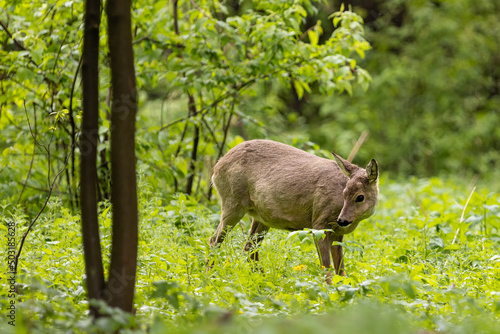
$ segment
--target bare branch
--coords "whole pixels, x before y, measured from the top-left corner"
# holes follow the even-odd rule
[[[66,157],[64,164],[60,171],[55,175],[51,182],[49,178],[49,189],[48,194],[44,203],[42,207],[36,216],[32,221],[23,235],[21,241],[18,251],[14,259],[14,272],[17,273],[18,264],[23,248],[26,239],[28,235],[32,228],[43,212],[48,203],[50,199],[56,182],[60,175],[63,173],[67,166],[72,150],[70,152]],[[46,150],[48,154],[49,174],[50,176],[50,165],[51,161],[50,150],[50,145],[46,147],[38,142],[37,138],[36,129],[36,109],[35,112],[35,131],[33,133],[25,105],[25,111],[28,121],[30,132],[34,140],[36,145],[42,147]]]
[[[363,131],[350,153],[347,159],[347,161],[352,162],[352,161],[356,155],[359,149],[362,145],[368,136],[369,132],[365,130],[366,131]]]
[[[28,49],[23,46],[25,45],[23,45],[13,37],[12,33],[8,30],[7,26],[1,21],[0,20],[0,24],[4,30],[14,42],[18,47],[25,51],[28,51]]]
[[[231,91],[229,91],[224,94],[223,94],[207,106],[202,108],[203,109],[199,110],[197,114],[202,116],[212,109],[213,108],[222,101],[235,93]],[[178,123],[185,121],[194,116],[190,114],[184,117],[178,119],[164,126],[157,131],[159,132],[168,128]],[[253,78],[234,88],[238,91],[252,84],[257,81],[258,78]]]
[[[469,202],[476,188],[475,186],[474,186],[463,208],[462,214],[460,220],[460,224],[462,223],[464,219],[464,215]],[[454,244],[457,238],[460,227],[458,228],[457,229],[453,239],[452,244]]]

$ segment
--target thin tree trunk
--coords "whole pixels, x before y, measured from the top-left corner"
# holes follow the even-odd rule
[[[223,123],[223,132],[224,134],[222,142],[219,148],[218,156],[217,157],[216,162],[222,157],[223,151],[227,138],[228,132],[232,119],[234,108],[234,102],[231,107],[231,110],[229,114],[229,117],[226,124]],[[208,202],[209,201],[211,200],[212,192],[212,186],[211,181],[209,187],[207,195]]]
[[[199,140],[199,133],[200,131],[199,126],[195,122],[194,126],[193,139],[193,147],[191,153],[191,159],[189,169],[189,176],[187,181],[186,190],[186,194],[191,195],[194,182],[194,178],[196,173],[196,167],[197,155]],[[189,114],[194,117],[197,113],[196,107],[194,99],[192,95],[188,93],[189,103]]]
[[[73,102],[74,92],[79,72],[80,71],[83,59],[83,56],[81,56],[74,76],[71,88],[69,99],[69,118],[71,129],[71,180],[71,184],[68,185],[72,191],[74,195],[71,199],[72,207],[79,207],[79,198],[76,183],[75,157],[76,141],[76,126],[73,114]]]
[[[108,20],[108,36],[110,55],[112,86],[111,127],[111,179],[112,183],[111,198],[113,219],[110,273],[106,288],[106,297],[108,304],[128,312],[133,312],[133,301],[136,273],[138,238],[138,219],[135,158],[135,118],[137,110],[134,59],[132,44],[131,23],[131,0],[108,0],[106,9]]]
[[[186,186],[186,190],[185,192],[189,195],[191,195],[193,186],[196,169],[196,165],[197,155],[199,140],[199,134],[200,130],[198,125],[194,123],[193,142],[193,147],[191,153],[191,159],[189,169],[189,174]],[[188,115],[192,117],[196,116],[197,112],[194,97],[187,91],[188,99]],[[177,35],[181,34],[179,31],[178,20],[178,0],[174,0],[173,3],[174,30]],[[177,157],[180,152],[181,146],[185,136],[187,130],[188,124],[188,119],[186,122],[179,144],[177,151],[175,155]],[[175,192],[178,188],[178,183],[176,178],[174,178],[175,186]]]
[[[87,0],[84,24],[84,36],[82,70],[83,102],[83,109],[82,126],[80,142],[80,202],[82,225],[82,233],[85,262],[88,299],[99,299],[105,286],[98,222],[97,203],[97,169],[96,165],[97,159],[97,147],[99,104],[98,70],[99,48],[100,0]],[[89,306],[90,314],[94,316],[99,316],[96,308]]]

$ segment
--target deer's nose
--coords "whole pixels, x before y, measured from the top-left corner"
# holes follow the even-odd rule
[[[352,222],[345,220],[338,219],[337,222],[339,226],[344,227],[345,227],[352,223]]]

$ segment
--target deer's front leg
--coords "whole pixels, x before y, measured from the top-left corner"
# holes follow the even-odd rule
[[[329,269],[331,264],[330,257],[331,236],[331,232],[325,232],[325,237],[323,238],[320,237],[318,241],[315,238],[315,242],[320,260],[320,265],[322,265],[326,272],[326,280],[327,284],[331,284],[332,282],[331,278],[332,274]]]
[[[331,245],[331,251],[335,272],[337,275],[346,276],[344,269],[343,252],[342,246],[340,245]],[[332,234],[331,239],[332,242],[336,241],[341,243],[343,239],[343,235],[333,235]]]

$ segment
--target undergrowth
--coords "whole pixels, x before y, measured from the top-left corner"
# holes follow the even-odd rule
[[[381,178],[379,203],[376,213],[345,238],[346,277],[334,276],[332,286],[325,284],[324,273],[319,264],[311,234],[299,236],[271,229],[261,247],[259,269],[251,265],[242,250],[250,223],[246,218],[232,230],[220,249],[210,250],[208,240],[220,220],[220,208],[215,204],[206,206],[182,194],[159,199],[150,185],[140,178],[140,237],[135,306],[137,315],[132,316],[101,306],[111,316],[92,323],[88,318],[79,216],[64,207],[57,199],[52,201],[28,237],[21,259],[17,281],[18,295],[16,332],[110,332],[120,328],[129,328],[125,332],[148,332],[208,333],[224,331],[239,333],[259,332],[282,333],[293,331],[326,333],[346,331],[365,333],[418,333],[422,331],[452,333],[497,333],[500,329],[497,318],[500,307],[500,225],[499,192],[488,192],[488,185],[478,185],[472,193],[472,186],[462,181],[437,179],[415,179],[404,182],[390,182],[385,177]],[[2,203],[2,245],[6,244],[7,222],[16,222],[18,240],[30,221],[21,210]],[[100,207],[101,240],[105,259],[110,255],[111,213],[108,202]],[[1,333],[14,330],[7,323],[6,312],[1,312]],[[0,300],[2,310],[6,309],[9,300],[4,292]],[[206,273],[206,259],[214,259],[214,268]],[[2,291],[6,290],[7,282],[2,278]],[[6,257],[6,247],[2,247],[2,258]]]

